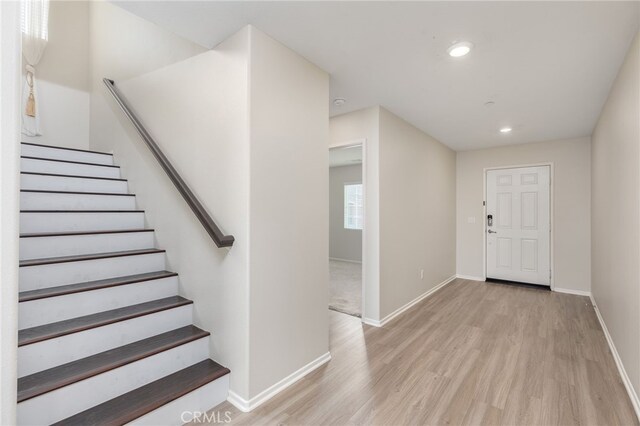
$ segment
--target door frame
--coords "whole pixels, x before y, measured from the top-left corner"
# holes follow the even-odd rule
[[[486,281],[487,277],[487,221],[486,223],[487,209],[486,203],[487,199],[487,175],[488,171],[520,168],[548,166],[550,170],[549,215],[550,219],[549,262],[551,272],[550,283],[550,290],[555,292],[554,245],[554,235],[555,231],[554,220],[554,187],[555,183],[554,172],[554,162],[542,162],[540,163],[535,163],[515,165],[487,167],[483,169],[483,213],[482,217],[483,241],[483,280]]]
[[[367,185],[366,179],[367,173],[367,138],[361,138],[337,143],[328,146],[328,150],[344,148],[361,145],[362,149],[362,169],[363,201],[363,228],[361,233],[362,237],[361,272],[362,279],[361,292],[361,315],[360,319],[363,324],[365,319],[366,275],[366,246],[367,208],[367,197],[366,193]]]

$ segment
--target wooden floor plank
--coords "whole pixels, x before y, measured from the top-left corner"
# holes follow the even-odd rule
[[[639,425],[592,306],[587,297],[555,293],[547,290],[457,279],[382,328],[363,325],[359,319],[335,312],[329,312],[331,361],[250,413],[242,413],[229,403],[216,407],[216,411],[229,411],[234,425],[300,425],[304,424],[395,425],[431,424],[454,425]]]

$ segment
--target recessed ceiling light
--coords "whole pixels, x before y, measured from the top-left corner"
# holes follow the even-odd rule
[[[338,107],[344,105],[346,102],[346,100],[342,98],[337,98],[333,100],[333,104]]]
[[[503,133],[508,133],[512,131],[512,128],[510,127],[504,127],[500,129],[500,132]]]
[[[448,54],[453,57],[461,57],[466,55],[470,52],[473,47],[473,43],[464,41],[460,42],[454,44],[447,49]]]

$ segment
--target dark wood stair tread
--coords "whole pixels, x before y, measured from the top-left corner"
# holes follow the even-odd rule
[[[59,426],[63,425],[67,426],[106,425],[122,425],[130,422],[211,382],[230,373],[229,369],[222,366],[209,359],[207,359],[184,369],[98,405],[59,422],[54,424]]]
[[[136,194],[124,193],[119,193],[97,192],[75,191],[51,190],[47,190],[25,189],[21,189],[20,192],[23,193],[40,193],[55,194],[78,195],[88,195],[111,196],[121,196],[134,197]]]
[[[44,176],[57,177],[69,178],[88,179],[108,180],[117,181],[126,181],[128,180],[123,178],[101,177],[94,176],[74,175],[58,174],[54,173],[34,172],[29,172],[21,171],[21,174],[32,175]]]
[[[60,263],[65,263],[83,261],[102,259],[120,257],[141,255],[163,253],[167,250],[153,248],[151,249],[143,249],[122,251],[80,255],[55,257],[51,258],[32,259],[20,261],[19,266],[24,267],[44,265]]]
[[[153,280],[177,276],[177,273],[169,271],[157,271],[155,272],[145,273],[106,279],[46,288],[21,292],[19,294],[19,302],[24,302],[46,298],[95,290]]]
[[[89,315],[70,319],[25,329],[18,331],[18,346],[22,346],[82,331],[107,325],[126,320],[186,305],[190,304],[193,302],[178,295],[170,297]]]
[[[206,337],[210,334],[194,326],[190,325],[103,352],[65,364],[32,374],[18,379],[18,403],[23,401],[117,368],[190,342]]]
[[[71,236],[86,235],[109,234],[127,233],[148,232],[154,232],[154,228],[144,228],[142,229],[133,229],[115,230],[93,231],[82,231],[60,232],[27,233],[20,234],[20,238],[45,237]]]
[[[77,161],[58,159],[40,157],[28,156],[21,155],[20,158],[23,159],[27,159],[43,161],[48,161],[75,164],[102,167],[118,168],[121,166],[113,165],[109,165],[97,163],[93,163]]]
[[[64,147],[48,145],[30,142],[21,142],[21,144],[42,147],[47,148],[64,150],[82,152],[96,154],[106,155],[113,156],[113,154],[99,151],[87,150],[75,148]]]

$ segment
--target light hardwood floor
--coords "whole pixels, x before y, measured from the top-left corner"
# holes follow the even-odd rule
[[[360,319],[329,311],[331,324],[330,345],[332,360],[251,413],[241,413],[227,402],[215,409],[219,412],[230,411],[232,423],[246,425],[286,424],[295,425],[356,424],[402,424],[605,425],[629,425],[638,423],[589,298],[502,284],[483,283],[457,279],[381,329],[362,325]]]

